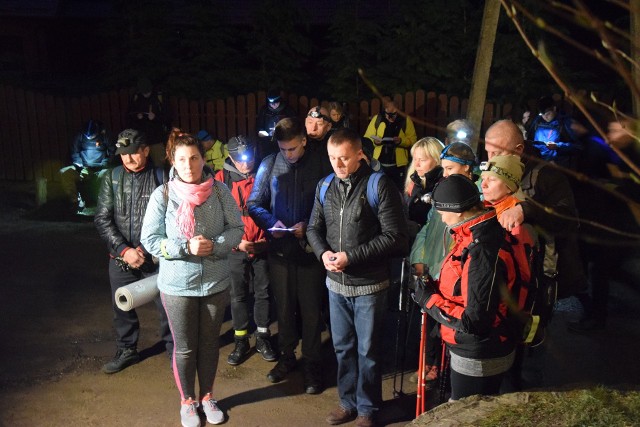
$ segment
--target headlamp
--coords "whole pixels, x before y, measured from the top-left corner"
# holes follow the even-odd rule
[[[457,131],[456,136],[457,139],[466,139],[468,135],[466,131],[462,129]]]
[[[255,156],[254,150],[254,146],[242,137],[237,137],[237,145],[233,148],[229,150],[229,154],[235,162],[249,162],[253,160]]]
[[[321,113],[321,111],[320,107],[314,107],[316,108],[309,112],[307,116],[309,117],[316,118],[320,118],[328,122],[331,122],[331,119],[327,116]]]

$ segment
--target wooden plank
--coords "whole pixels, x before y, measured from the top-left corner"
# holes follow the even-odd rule
[[[237,126],[236,131],[238,135],[249,136],[248,129],[247,108],[246,97],[241,95],[236,98],[236,124]],[[226,143],[228,141],[222,141]]]
[[[449,121],[448,102],[448,98],[446,94],[440,94],[438,97],[438,106],[436,119],[438,138],[443,141],[446,136],[446,126]]]
[[[439,133],[437,130],[437,119],[436,121],[438,102],[437,97],[435,92],[428,92],[426,95],[425,122],[427,123],[427,128],[425,134],[428,136],[432,136],[440,138]]]
[[[18,120],[14,88],[11,86],[0,85],[0,123],[4,123],[0,128],[0,147],[5,155],[2,156],[2,171],[0,171],[0,178],[10,180],[20,180],[24,179],[24,169],[19,137],[18,126]]]
[[[55,101],[55,125],[57,129],[57,138],[55,155],[62,165],[69,160],[67,160],[68,146],[72,134],[69,130],[67,113],[69,109],[65,105],[65,99],[56,96]],[[60,181],[59,173],[58,176],[54,177],[53,181]]]
[[[297,100],[297,106],[296,110],[300,119],[304,121],[309,111],[312,107],[311,101],[305,96],[300,96]]]
[[[31,156],[29,142],[28,129],[27,110],[25,92],[19,88],[15,90],[15,98],[17,113],[17,117],[19,117],[18,126],[18,133],[17,140],[21,148],[21,158],[23,167],[24,179],[28,181],[34,181],[33,164]]]
[[[37,145],[41,158],[42,176],[48,180],[52,179],[54,173],[52,169],[51,158],[52,160],[51,149],[52,142],[51,138],[52,134],[48,127],[49,124],[47,115],[45,97],[43,93],[34,93],[35,105],[36,122],[34,127],[37,135]]]
[[[250,92],[246,97],[247,125],[247,136],[250,138],[256,138],[257,135],[256,126],[258,107],[256,95]]]
[[[186,130],[187,132],[195,135],[200,129],[201,125],[200,125],[199,102],[193,100],[189,102],[188,115],[188,126]]]
[[[183,98],[179,98],[177,105],[177,112],[176,123],[177,127],[183,131],[185,131],[188,126],[188,115],[189,111],[188,104],[188,100]]]
[[[118,92],[113,90],[108,93],[108,106],[110,114],[110,120],[107,125],[109,134],[115,139],[120,131],[124,130],[124,113],[120,107],[119,98]]]
[[[130,92],[126,89],[121,89],[118,94],[118,98],[119,100],[118,104],[120,109],[121,127],[118,131],[118,134],[123,130],[129,127],[131,122],[131,119],[129,115],[129,105],[131,98]]]
[[[236,123],[236,117],[237,115],[236,110],[236,106],[234,98],[228,97],[226,101],[226,137],[221,141],[225,142],[233,136],[239,135],[238,134]]]
[[[26,144],[28,156],[28,160],[33,164],[31,179],[33,180],[44,177],[42,163],[42,158],[38,140],[37,120],[35,96],[33,91],[25,91],[26,122],[29,125],[25,135],[26,137]]]
[[[216,127],[215,131],[217,136],[222,140],[226,140],[228,139],[226,131],[225,126],[226,117],[225,104],[224,100],[216,100]]]
[[[204,129],[211,134],[214,138],[219,139],[217,135],[214,131],[215,125],[215,105],[213,101],[210,100],[205,102],[205,112]]]

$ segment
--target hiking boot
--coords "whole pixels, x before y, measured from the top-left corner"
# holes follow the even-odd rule
[[[318,394],[322,392],[322,382],[321,367],[319,362],[313,362],[306,360],[304,367],[304,383],[305,393],[310,394]]]
[[[290,372],[295,368],[296,364],[296,359],[295,354],[291,353],[281,355],[277,364],[267,375],[268,380],[273,383],[277,383],[283,380],[289,372]]]
[[[128,367],[139,362],[140,360],[140,356],[135,348],[121,348],[118,349],[114,358],[110,361],[103,365],[102,371],[107,374],[111,374],[119,372]]]
[[[352,421],[356,418],[357,414],[355,410],[346,410],[340,406],[331,412],[330,412],[326,418],[326,422],[331,425],[337,425]]]
[[[355,425],[357,427],[373,427],[376,425],[375,424],[372,417],[370,416],[360,416],[360,415],[356,418]]]
[[[183,427],[201,427],[200,417],[198,413],[197,409],[199,405],[198,402],[192,399],[186,399],[181,402],[181,408],[180,413],[181,419],[181,423]]]
[[[250,352],[250,346],[248,336],[244,336],[242,337],[234,337],[235,343],[235,347],[228,357],[227,361],[229,365],[235,366],[241,364],[246,358]]]
[[[265,361],[272,362],[277,360],[277,353],[273,349],[268,335],[256,335],[256,351],[262,355],[262,357]]]
[[[223,411],[218,407],[216,399],[215,401],[209,392],[202,400],[201,405],[206,416],[208,423],[216,425],[221,424],[225,421],[225,417]]]

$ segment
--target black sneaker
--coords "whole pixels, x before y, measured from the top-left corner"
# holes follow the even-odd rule
[[[321,366],[319,362],[313,362],[306,359],[304,367],[304,383],[305,393],[310,394],[320,394],[323,389],[322,381]]]
[[[234,337],[235,343],[235,347],[228,357],[227,363],[233,366],[239,365],[246,359],[250,352],[250,346],[248,336],[240,337]]]
[[[107,374],[111,374],[119,372],[130,366],[135,364],[140,361],[140,356],[135,348],[122,348],[117,350],[115,357],[110,361],[103,365],[102,371]]]
[[[277,353],[273,349],[268,335],[256,335],[256,351],[262,355],[262,357],[265,361],[272,362],[277,360]]]
[[[291,353],[281,355],[278,362],[274,368],[266,375],[269,381],[273,383],[277,383],[283,380],[289,372],[293,371],[296,365],[296,361],[295,354]]]

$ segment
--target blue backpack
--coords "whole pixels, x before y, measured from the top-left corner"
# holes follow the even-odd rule
[[[378,215],[379,197],[378,192],[378,184],[380,179],[383,174],[382,172],[373,172],[369,177],[367,184],[367,191],[366,189],[367,200],[371,208],[376,216]],[[335,176],[335,173],[332,173],[324,179],[319,193],[320,199],[321,204],[323,205],[326,197],[326,193],[329,187]]]

